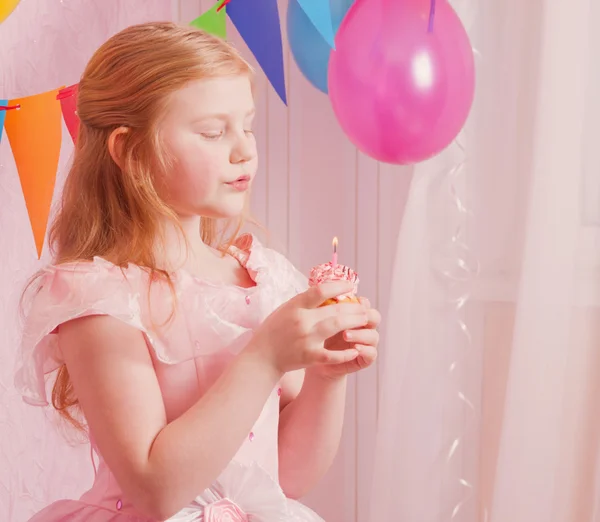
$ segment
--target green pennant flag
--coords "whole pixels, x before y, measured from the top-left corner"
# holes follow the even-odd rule
[[[226,6],[224,4],[226,0],[220,0],[210,9],[191,22],[190,25],[198,28],[226,40]]]

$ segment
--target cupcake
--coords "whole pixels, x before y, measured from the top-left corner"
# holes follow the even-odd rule
[[[326,300],[321,306],[343,302],[359,302],[357,295],[359,279],[355,271],[346,266],[338,264],[334,265],[330,262],[324,264],[318,265],[311,269],[309,280],[309,287],[317,286],[323,283],[344,280],[352,282],[354,286],[353,290],[348,293]]]
[[[337,263],[337,238],[333,239],[333,258],[331,262],[318,265],[311,269],[309,279],[309,286],[314,287],[323,283],[343,280],[353,283],[353,290],[345,294],[327,300],[321,306],[345,302],[360,302],[357,296],[359,279],[355,271],[348,267]]]

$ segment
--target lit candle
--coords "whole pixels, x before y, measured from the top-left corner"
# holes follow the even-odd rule
[[[338,242],[338,238],[334,236],[332,244],[333,249],[331,265],[336,268],[338,261],[337,250]]]

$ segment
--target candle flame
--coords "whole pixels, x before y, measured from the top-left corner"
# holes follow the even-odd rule
[[[334,237],[332,242],[333,250],[334,253],[337,252],[338,240],[338,238],[336,237]]]

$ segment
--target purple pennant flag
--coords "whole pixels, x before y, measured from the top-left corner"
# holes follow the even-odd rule
[[[287,105],[281,31],[277,0],[230,0],[227,4],[227,14],[248,46],[272,85],[283,102]]]

